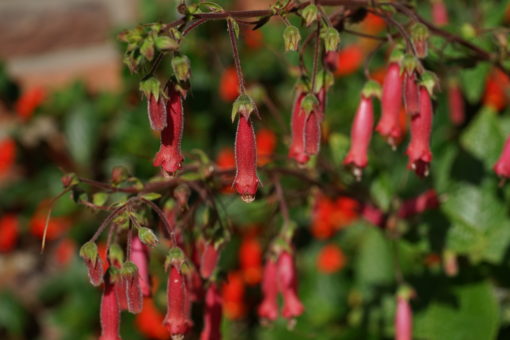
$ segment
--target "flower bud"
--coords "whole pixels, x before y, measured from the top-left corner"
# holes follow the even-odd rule
[[[182,273],[175,264],[172,264],[169,270],[169,273],[167,285],[167,312],[164,320],[164,324],[172,337],[183,336],[192,326],[192,322],[189,316],[190,308],[189,292],[186,283],[185,278]]]
[[[409,288],[405,287],[400,289],[397,295],[397,308],[395,316],[395,340],[412,340],[412,312],[411,307],[409,303],[411,293]]]
[[[464,101],[461,89],[457,81],[452,79],[448,83],[448,93],[449,115],[452,123],[456,125],[460,125],[464,122],[465,118],[465,112]]]
[[[254,201],[259,181],[257,174],[257,166],[256,143],[254,129],[251,121],[245,114],[241,114],[238,121],[235,143],[236,175],[233,184],[238,194],[241,196],[242,200],[248,203]]]
[[[152,77],[147,80],[140,82],[140,90],[143,92],[147,99],[148,105],[148,113],[150,125],[152,130],[160,131],[164,129],[167,123],[167,108],[163,97],[160,92],[160,82],[156,78]]]
[[[299,299],[297,293],[297,273],[293,257],[289,252],[285,251],[279,255],[277,262],[277,273],[279,285],[279,289],[283,296],[284,304],[282,311],[282,316],[288,319],[293,319],[303,314],[304,308]]]
[[[305,164],[308,162],[309,158],[305,151],[305,126],[307,116],[302,109],[302,104],[303,100],[306,96],[304,92],[298,91],[296,95],[292,112],[291,123],[291,127],[292,139],[290,148],[289,153],[289,158],[293,158],[300,164]]]
[[[251,114],[257,110],[256,106],[252,98],[249,96],[245,94],[240,94],[233,104],[231,118],[234,122],[238,115],[242,115],[247,118],[249,118]]]
[[[122,275],[125,281],[125,291],[127,302],[127,310],[131,313],[136,314],[142,311],[143,303],[143,299],[138,269],[134,263],[130,262],[126,262],[121,270]]]
[[[426,57],[428,52],[428,39],[430,34],[428,29],[423,23],[417,23],[412,26],[411,31],[411,36],[415,49],[418,58],[422,59]]]
[[[200,273],[203,279],[207,279],[210,277],[216,268],[218,261],[220,253],[218,248],[213,241],[210,241],[205,243],[200,262]]]
[[[304,20],[307,27],[309,26],[318,19],[319,14],[318,9],[314,4],[311,4],[306,7],[303,10],[301,14]]]
[[[134,263],[137,266],[139,275],[139,282],[143,296],[147,297],[151,295],[151,285],[149,271],[149,251],[146,245],[142,243],[138,236],[134,236],[132,240],[130,255],[130,261]]]
[[[101,330],[101,335],[98,340],[121,340],[119,333],[120,316],[120,312],[116,296],[114,289],[114,285],[111,283],[109,278],[107,278],[104,284],[100,310]]]
[[[101,260],[98,255],[98,251],[97,246],[94,242],[86,242],[81,248],[79,253],[82,258],[85,262],[87,266],[89,279],[93,286],[99,286],[103,282],[104,268]]]
[[[405,201],[402,203],[397,213],[397,217],[404,219],[411,217],[411,216],[425,212],[427,210],[433,209],[438,207],[440,203],[439,198],[435,190],[431,189],[416,197]]]
[[[151,229],[144,227],[140,227],[138,230],[138,235],[139,241],[140,241],[145,245],[152,247],[155,247],[158,243],[159,242],[157,237]]]
[[[348,153],[344,160],[344,164],[352,166],[354,175],[358,181],[361,180],[362,170],[368,164],[368,156],[367,158],[368,149],[372,135],[372,131],[374,122],[372,96],[377,96],[380,90],[374,81],[370,81],[365,87],[361,96],[361,100],[356,113],[351,130],[351,145]]]
[[[212,283],[208,288],[206,293],[205,300],[204,327],[202,331],[200,336],[200,340],[221,340],[221,330],[222,310],[222,306],[223,302],[216,283]]]
[[[336,51],[340,42],[340,35],[338,31],[333,27],[327,27],[322,33],[322,37],[324,41],[324,44],[326,52],[331,52]]]
[[[506,141],[504,145],[503,150],[498,160],[494,166],[493,169],[496,174],[500,177],[505,178],[510,178],[510,136],[509,136]]]
[[[309,93],[303,100],[301,106],[303,111],[306,116],[305,120],[304,135],[304,145],[305,153],[310,156],[318,154],[320,147],[320,140],[321,136],[320,121],[322,119],[321,112],[320,103],[315,94]]]
[[[68,188],[72,186],[77,185],[79,182],[78,178],[75,173],[67,173],[69,174],[65,174],[61,179],[61,182],[64,187],[64,188]]]
[[[181,145],[183,125],[183,117],[182,96],[173,85],[170,85],[168,91],[168,99],[166,103],[167,116],[166,117],[166,125],[161,134],[161,141],[160,148],[155,157],[153,163],[154,166],[160,166],[168,173],[172,174],[181,168],[183,157],[181,153]]]
[[[443,0],[432,0],[432,15],[433,21],[436,26],[443,26],[447,25],[449,21],[447,8]]]
[[[403,78],[400,71],[400,65],[396,62],[391,62],[386,73],[383,84],[381,104],[381,117],[376,129],[388,142],[395,150],[397,142],[402,138],[403,132],[400,123],[400,114],[402,103],[402,86]]]
[[[290,25],[285,28],[283,35],[285,51],[296,51],[298,50],[298,46],[301,39],[300,31],[299,30],[296,26]]]
[[[408,167],[415,171],[419,177],[428,176],[429,170],[429,164],[432,159],[432,155],[429,144],[432,126],[433,111],[432,104],[429,92],[424,86],[420,86],[419,91],[419,101],[420,105],[419,109],[419,113],[411,117],[411,139],[408,148],[406,152],[409,158]]]
[[[266,263],[264,268],[262,285],[263,301],[259,306],[257,312],[260,318],[264,320],[271,321],[275,321],[278,317],[278,292],[279,288],[278,283],[278,275],[277,277],[278,270],[277,263],[271,259],[268,259]]]
[[[176,56],[172,59],[171,64],[173,71],[177,80],[183,82],[188,81],[191,75],[191,67],[190,62],[188,57],[184,55],[179,55],[177,56]]]

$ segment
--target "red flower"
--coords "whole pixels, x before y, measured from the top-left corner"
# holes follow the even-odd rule
[[[429,144],[432,126],[433,111],[430,96],[428,90],[424,87],[420,85],[420,98],[419,96],[420,108],[419,113],[411,117],[411,139],[406,153],[408,154],[409,160],[408,167],[414,170],[419,177],[428,176],[429,168],[429,164],[432,159],[432,155]]]
[[[220,97],[226,102],[232,102],[238,97],[239,93],[238,82],[238,78],[236,70],[234,67],[229,67],[223,71],[220,81]]]
[[[438,26],[443,26],[447,25],[449,21],[447,8],[443,1],[444,0],[433,0],[432,3],[432,16],[434,24]]]
[[[277,142],[276,136],[274,132],[268,129],[260,129],[256,134],[257,158],[257,163],[260,167],[266,164],[270,161],[273,154],[276,148]]]
[[[168,100],[166,104],[167,112],[167,122],[166,126],[161,133],[161,142],[160,149],[156,155],[153,162],[153,166],[160,166],[168,173],[172,174],[181,168],[183,157],[181,153],[181,145],[183,126],[183,118],[182,95],[171,85],[168,92]]]
[[[352,125],[351,132],[351,145],[348,153],[344,160],[344,165],[352,165],[354,175],[359,181],[361,178],[362,170],[368,163],[368,159],[367,155],[368,149],[372,135],[372,131],[374,122],[373,111],[373,107],[372,98],[362,95],[361,100]]]
[[[505,74],[500,71],[493,71],[489,76],[486,81],[486,85],[483,100],[484,105],[491,107],[495,110],[499,111],[506,107],[508,103],[506,92],[510,86],[510,82],[509,78]]]
[[[248,285],[254,285],[260,282],[262,275],[262,249],[259,242],[256,237],[250,236],[245,236],[242,240],[239,251],[239,257],[240,265],[244,280]]]
[[[346,260],[345,256],[341,250],[337,245],[331,244],[323,247],[319,253],[317,259],[317,267],[320,272],[327,274],[331,274],[337,272],[343,268],[346,264]]]
[[[57,263],[62,266],[66,266],[71,261],[76,250],[76,244],[72,239],[68,238],[67,238],[63,240],[57,245],[57,246],[55,250],[55,258]]]
[[[377,34],[384,30],[386,26],[386,24],[385,20],[381,17],[377,15],[372,13],[368,13],[365,17],[361,24],[365,32],[376,35]]]
[[[367,221],[371,223],[376,226],[382,227],[384,222],[385,222],[385,218],[384,214],[381,210],[374,206],[370,204],[364,204],[361,210],[361,216]]]
[[[403,219],[408,218],[414,215],[422,213],[427,210],[437,208],[439,205],[439,198],[435,190],[431,189],[420,195],[415,198],[410,199],[403,202],[399,209],[397,213],[398,216]]]
[[[409,299],[398,295],[397,300],[397,308],[395,320],[395,324],[396,340],[412,340],[412,311],[409,303]]]
[[[510,178],[510,137],[508,137],[504,145],[503,150],[501,154],[499,159],[493,168],[494,171],[498,176],[506,178]]]
[[[278,317],[278,294],[279,290],[278,281],[278,270],[277,263],[271,259],[268,259],[265,264],[263,278],[262,286],[263,300],[259,306],[257,311],[260,318],[270,321],[275,321]]]
[[[256,144],[254,130],[251,120],[242,114],[239,117],[236,135],[235,149],[236,165],[236,175],[234,181],[234,186],[237,192],[245,202],[252,202],[255,198],[259,181],[256,170]]]
[[[304,312],[304,308],[298,297],[297,286],[297,273],[293,257],[290,253],[284,251],[279,256],[277,262],[277,272],[279,287],[279,289],[283,297],[284,303],[282,314],[284,318],[293,319],[299,316]]]
[[[249,49],[256,50],[262,47],[264,42],[264,38],[262,32],[259,30],[245,29],[244,31],[243,29],[244,37],[244,41],[246,45]]]
[[[401,128],[399,116],[402,104],[402,83],[403,79],[400,73],[400,65],[396,62],[392,62],[389,66],[383,84],[381,104],[381,117],[376,129],[388,142],[393,147],[395,147],[397,142],[402,138],[403,132]]]
[[[164,320],[164,324],[169,332],[172,336],[183,335],[192,327],[192,322],[189,316],[190,311],[190,307],[189,293],[185,278],[176,265],[171,265],[167,286],[167,313]]]
[[[306,154],[310,156],[318,154],[320,149],[321,129],[320,122],[322,118],[323,112],[318,112],[317,110],[313,110],[307,117],[306,119],[304,132],[305,136],[305,150]]]
[[[142,243],[137,235],[135,235],[132,240],[130,255],[130,261],[134,263],[138,269],[139,282],[142,292],[143,296],[147,297],[151,295],[151,288],[149,272],[149,251],[147,246]]]
[[[200,340],[221,340],[221,330],[222,308],[222,299],[217,287],[215,283],[212,283],[208,288],[206,293],[205,302],[204,327],[202,331],[200,336]]]
[[[450,81],[448,89],[448,98],[450,118],[455,125],[461,125],[465,119],[464,102],[461,89],[459,85],[456,81]]]
[[[306,93],[298,92],[296,96],[293,108],[291,122],[292,139],[290,148],[289,153],[289,157],[294,159],[300,164],[304,164],[309,161],[309,157],[305,151],[305,133],[306,115],[301,108],[301,104],[306,95]]]
[[[229,147],[224,147],[226,148],[221,149],[216,159],[216,164],[219,170],[227,170],[234,169],[235,165],[235,155],[233,150]]]
[[[34,112],[41,104],[45,100],[46,96],[45,90],[41,87],[37,87],[30,89],[23,93],[18,99],[15,105],[15,109],[19,116],[24,120],[28,120],[32,116]]]
[[[206,279],[210,277],[216,268],[218,261],[220,253],[218,247],[216,247],[212,241],[210,241],[205,243],[202,252],[200,263],[200,273],[203,278]]]
[[[103,289],[103,293],[101,301],[100,320],[101,318],[101,335],[98,340],[121,340],[119,335],[120,313],[119,307],[114,289],[114,285],[110,281],[109,279],[106,279]]]
[[[342,76],[349,75],[357,71],[360,67],[362,63],[364,58],[364,54],[362,48],[355,44],[345,47],[337,53],[338,59],[338,67],[334,74],[337,76]]]
[[[163,313],[158,310],[155,305],[151,298],[145,298],[143,304],[143,308],[141,313],[137,314],[135,321],[138,330],[147,338],[152,339],[165,340],[169,338],[166,328],[163,325],[164,318]]]
[[[222,291],[223,305],[226,317],[232,320],[240,319],[244,316],[246,310],[244,301],[245,291],[244,281],[243,281],[241,272],[232,272],[228,274],[227,280],[222,287]]]
[[[416,78],[416,74],[414,71],[410,72],[405,71],[404,76],[404,89],[403,87],[404,93],[403,97],[404,99],[404,106],[408,115],[413,116],[420,114],[420,93]]]
[[[355,219],[358,217],[359,203],[352,199],[347,197],[340,197],[335,200],[334,201],[326,197],[321,196],[316,199],[313,211],[312,230],[312,234],[319,239],[323,239],[331,237],[336,230],[348,225]]]
[[[0,219],[0,252],[4,252],[6,253],[12,251],[16,245],[19,235],[19,221],[17,216],[12,214],[5,214]]]
[[[15,161],[16,155],[16,146],[15,141],[9,138],[6,138],[0,141],[0,177],[1,177],[8,173],[11,169]]]
[[[147,107],[150,125],[152,130],[160,131],[164,129],[167,125],[167,106],[163,97],[159,96],[158,100],[153,94],[150,94],[147,103],[148,107]]]

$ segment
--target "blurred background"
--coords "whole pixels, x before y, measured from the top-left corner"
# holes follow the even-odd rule
[[[291,178],[282,180],[293,218],[299,226],[296,239],[301,298],[307,310],[292,332],[281,318],[272,327],[261,327],[256,315],[265,248],[281,224],[274,201],[262,199],[247,206],[226,189],[218,197],[233,227],[233,237],[221,255],[221,267],[227,279],[221,288],[224,301],[223,333],[226,339],[391,339],[394,335],[395,253],[399,254],[401,270],[417,292],[414,302],[416,339],[483,340],[510,337],[510,229],[508,211],[510,193],[490,171],[510,130],[509,94],[510,80],[487,63],[458,63],[466,53],[438,38],[432,38],[427,66],[442,77],[442,91],[437,95],[432,148],[435,153],[431,176],[422,181],[406,169],[407,135],[394,153],[379,136],[373,135],[369,166],[360,185],[341,164],[348,148],[350,127],[364,81],[363,68],[367,61],[372,78],[383,82],[389,49],[383,47],[368,58],[380,42],[342,33],[341,50],[336,57],[338,67],[328,103],[321,154],[309,170],[316,179],[358,191],[361,202],[345,197],[327,197],[318,190],[309,192],[306,184]],[[52,209],[45,252],[40,254],[41,239],[51,201],[62,191],[61,177],[68,172],[107,182],[114,166],[123,165],[144,182],[160,172],[151,163],[159,144],[158,136],[150,131],[145,102],[138,90],[139,75],[131,75],[122,62],[123,47],[115,38],[120,31],[142,23],[175,20],[177,0],[0,0],[0,182],[0,339],[94,339],[98,338],[100,291],[89,284],[84,263],[77,257],[78,248],[93,235],[104,215],[78,205],[70,194],[63,196]],[[192,149],[201,149],[219,168],[232,169],[234,128],[230,121],[231,102],[237,97],[237,81],[224,22],[216,21],[200,26],[185,39],[182,48],[192,63],[192,89],[185,103],[186,116],[183,148],[188,160]],[[256,96],[263,120],[255,121],[260,165],[287,164],[288,127],[298,55],[283,53],[282,22],[274,20],[255,32],[241,26],[240,55],[249,89]],[[450,19],[443,27],[487,48],[497,48],[498,36],[481,29],[500,27],[509,30],[508,1],[445,1]],[[169,339],[161,323],[165,310],[165,276],[160,263],[153,261],[156,295],[145,302],[143,312],[137,316],[122,313],[122,339]],[[405,236],[396,240],[378,225],[382,215],[394,214],[396,205],[430,191],[445,204],[397,223]],[[449,113],[448,97],[449,79],[454,77],[462,91],[465,115],[461,121],[453,121]],[[349,29],[375,35],[385,35],[386,25],[380,18],[370,14],[346,25]],[[267,9],[270,0],[217,1],[229,9]],[[433,21],[431,1],[419,1],[419,13]],[[193,310],[196,326],[189,338],[197,338],[201,325],[200,305]],[[160,66],[160,77],[170,73],[169,62]],[[466,28],[462,24],[476,21],[477,25]],[[401,125],[407,129],[405,116]],[[309,53],[304,60],[310,65]]]

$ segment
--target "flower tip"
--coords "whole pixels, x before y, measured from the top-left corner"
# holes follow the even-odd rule
[[[255,195],[249,194],[241,194],[241,196],[240,196],[242,200],[246,203],[252,203],[255,199]]]

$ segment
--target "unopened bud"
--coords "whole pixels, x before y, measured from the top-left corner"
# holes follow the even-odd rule
[[[153,247],[157,245],[158,241],[157,237],[151,229],[145,227],[141,227],[138,231],[138,236],[143,244]]]
[[[322,36],[324,41],[325,46],[325,50],[328,52],[336,51],[340,42],[340,35],[338,31],[334,28],[333,27],[329,27],[323,32]]]
[[[184,55],[180,55],[175,57],[174,57],[171,62],[172,68],[177,80],[181,81],[185,81],[189,80],[191,73],[191,67],[190,62],[188,57]]]
[[[309,5],[303,9],[302,14],[303,19],[305,20],[305,24],[306,26],[310,26],[311,24],[317,20],[319,14],[318,9],[315,5],[311,4]]]
[[[301,39],[300,31],[299,30],[296,26],[290,25],[285,28],[283,35],[285,48],[285,51],[296,51],[298,50],[298,46]]]

